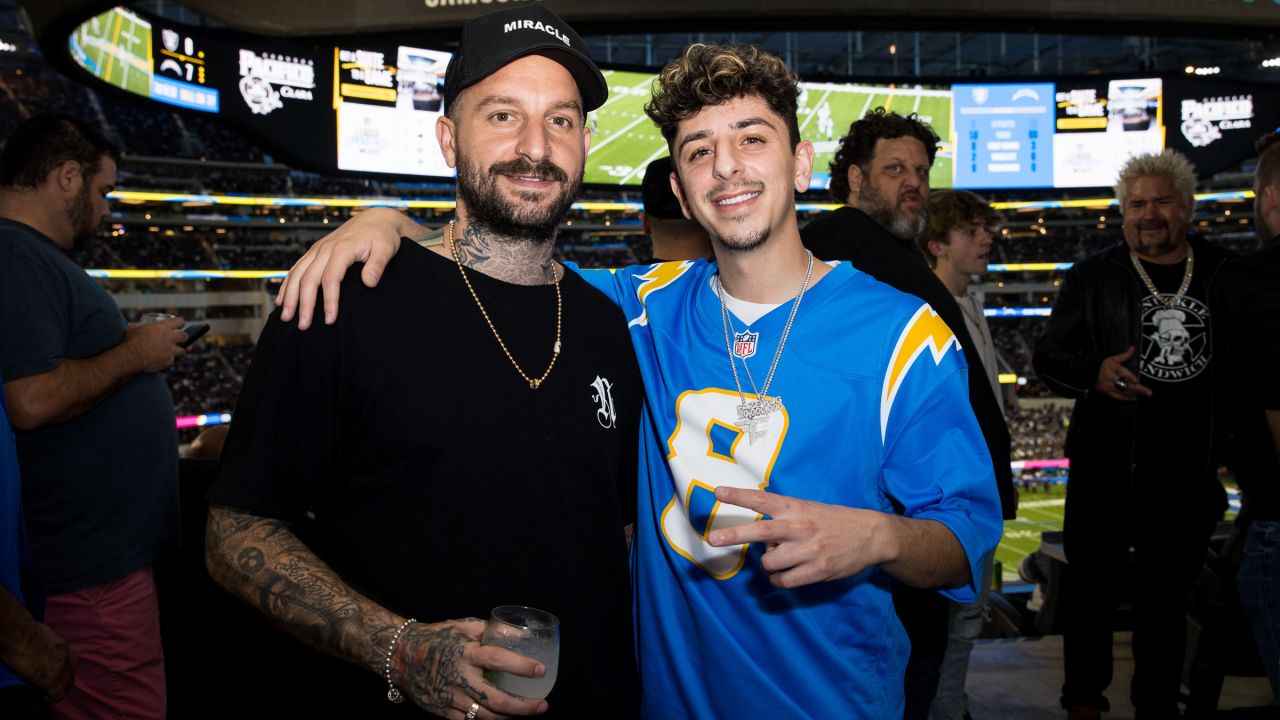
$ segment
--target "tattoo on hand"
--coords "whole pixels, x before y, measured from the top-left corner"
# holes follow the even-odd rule
[[[406,665],[403,675],[411,695],[420,706],[432,712],[442,714],[453,706],[453,685],[466,689],[473,689],[461,675],[462,656],[467,638],[449,623],[441,625],[415,625],[407,629],[401,640]],[[479,693],[475,699],[485,699],[484,693]]]

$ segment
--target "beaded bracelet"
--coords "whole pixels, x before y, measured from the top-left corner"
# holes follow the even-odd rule
[[[391,677],[391,665],[395,649],[404,630],[411,624],[415,623],[417,619],[409,618],[402,623],[395,632],[388,647],[384,663],[384,676],[388,685],[388,691],[386,696],[389,701],[396,704],[403,703],[405,699],[400,690],[394,686]]]

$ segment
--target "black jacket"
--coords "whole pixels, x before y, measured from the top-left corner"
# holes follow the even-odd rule
[[[1133,347],[1141,347],[1142,321],[1140,305],[1147,291],[1133,267],[1127,246],[1123,241],[1074,265],[1068,272],[1057,294],[1051,317],[1035,348],[1033,363],[1039,379],[1058,395],[1076,399],[1066,443],[1066,454],[1074,463],[1126,472],[1133,466],[1138,403],[1117,401],[1093,390],[1103,360]],[[1206,297],[1212,297],[1213,283],[1229,252],[1193,237],[1189,241],[1195,253],[1195,273],[1202,275]],[[1199,469],[1212,468],[1212,437],[1190,438],[1191,444],[1180,447],[1180,455]],[[1138,373],[1136,357],[1128,369]],[[1211,342],[1214,328],[1209,329]]]
[[[1255,253],[1233,260],[1222,267],[1211,299],[1214,316],[1214,345],[1215,409],[1223,420],[1219,425],[1223,456],[1218,459],[1232,468],[1244,496],[1242,517],[1246,514],[1255,520],[1280,521],[1280,465],[1265,412],[1280,409],[1280,375],[1276,371],[1276,360],[1280,355],[1280,235]]]
[[[1015,518],[1015,499],[1012,481],[1010,439],[1008,428],[967,328],[961,309],[947,288],[928,267],[923,258],[914,248],[890,234],[862,211],[849,207],[843,207],[813,220],[802,229],[802,241],[820,260],[847,260],[857,269],[898,290],[915,296],[928,303],[956,335],[968,364],[968,382],[971,405],[991,455],[1004,519]]]

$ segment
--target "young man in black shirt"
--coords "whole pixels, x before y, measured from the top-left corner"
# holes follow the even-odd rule
[[[277,708],[314,707],[331,716],[369,717],[406,710],[386,702],[406,696],[431,714],[470,719],[549,712],[558,717],[627,716],[638,706],[624,529],[634,512],[640,381],[629,339],[614,305],[551,259],[555,233],[580,186],[590,135],[583,118],[607,98],[607,86],[573,29],[541,6],[525,5],[469,21],[445,78],[445,113],[436,128],[445,158],[458,169],[458,218],[444,232],[444,242],[402,240],[403,261],[387,271],[377,292],[365,289],[354,271],[343,285],[344,310],[340,322],[305,334],[274,316],[264,331],[237,410],[210,516],[206,557],[215,579],[298,637],[348,664],[313,661],[304,668],[281,668],[290,689]],[[562,620],[558,678],[548,700],[518,698],[498,690],[484,674],[492,669],[538,678],[558,668],[479,642],[485,623],[473,618],[509,603],[540,607]]]

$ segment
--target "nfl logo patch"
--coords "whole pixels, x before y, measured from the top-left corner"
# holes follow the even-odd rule
[[[760,333],[754,333],[747,331],[734,334],[734,356],[744,359],[752,357],[756,353],[757,341]]]

